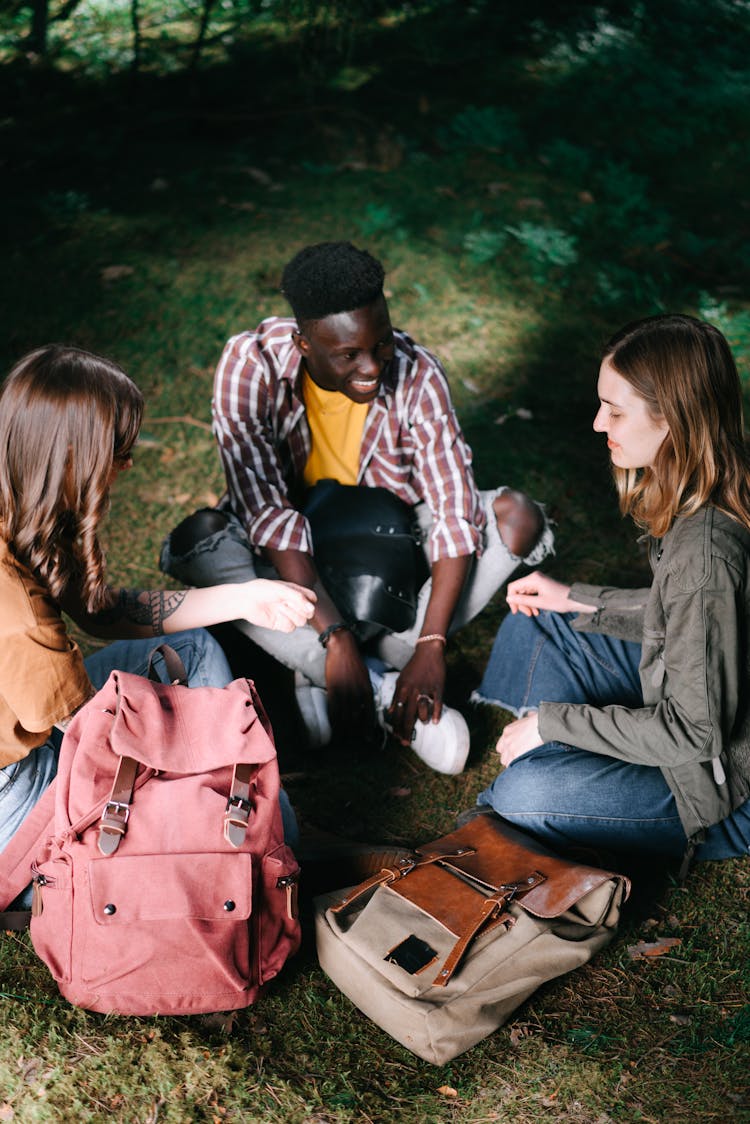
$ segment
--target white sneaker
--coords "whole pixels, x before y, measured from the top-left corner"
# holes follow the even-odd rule
[[[468,756],[470,745],[470,736],[467,723],[458,710],[443,706],[439,723],[416,721],[411,746],[416,755],[434,770],[447,775],[456,775],[462,772]],[[381,675],[369,668],[378,721],[385,730],[390,729],[386,713],[391,702],[399,675],[399,671],[388,671]]]
[[[310,748],[321,748],[329,744],[332,736],[332,732],[327,710],[327,693],[323,688],[315,686],[298,671],[295,675],[295,695],[299,711],[307,733]]]

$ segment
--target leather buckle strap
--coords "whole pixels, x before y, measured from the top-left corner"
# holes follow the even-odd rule
[[[417,864],[415,859],[401,858],[396,866],[384,867],[377,873],[371,876],[352,890],[349,894],[330,907],[333,913],[339,913],[348,907],[359,898],[381,885],[389,885],[411,872]]]
[[[513,899],[520,897],[546,880],[546,876],[535,870],[529,877],[520,882],[502,885],[495,893],[483,898],[476,916],[459,937],[445,961],[442,968],[432,983],[436,986],[444,986],[448,983],[474,939],[491,921],[506,922],[511,921],[511,915],[504,911],[506,907]]]
[[[133,758],[124,756],[120,758],[109,799],[103,810],[99,826],[98,848],[102,854],[109,856],[116,851],[122,838],[126,833],[135,782],[139,763]]]
[[[231,787],[224,814],[224,837],[231,846],[239,848],[245,841],[250,815],[254,806],[251,799],[253,782],[257,772],[257,766],[245,763],[237,763],[234,768]]]
[[[473,852],[474,848],[463,846],[446,853],[428,853],[424,855],[416,854],[414,858],[401,858],[396,866],[385,867],[355,888],[340,901],[330,907],[332,913],[336,914],[344,910],[358,899],[380,885],[390,885],[405,877],[417,868],[438,863],[447,858],[453,858]]]

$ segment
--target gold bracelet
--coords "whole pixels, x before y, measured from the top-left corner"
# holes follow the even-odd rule
[[[416,645],[432,641],[439,641],[445,646],[447,642],[445,636],[441,634],[429,634],[419,637],[416,641]]]

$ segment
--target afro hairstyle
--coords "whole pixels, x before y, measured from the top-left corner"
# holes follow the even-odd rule
[[[384,270],[380,262],[366,252],[357,248],[349,242],[324,242],[302,248],[284,268],[281,290],[288,301],[298,322],[318,320],[334,314],[356,310],[372,303],[383,294]]]

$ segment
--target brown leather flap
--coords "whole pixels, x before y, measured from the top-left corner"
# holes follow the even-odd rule
[[[491,815],[478,815],[460,828],[435,842],[418,848],[419,854],[433,854],[438,850],[453,853],[453,858],[442,860],[439,867],[418,868],[393,888],[442,921],[446,895],[464,902],[465,889],[457,890],[453,882],[461,884],[461,876],[474,881],[488,893],[500,891],[504,886],[521,885],[537,872],[545,878],[521,894],[514,894],[523,909],[539,918],[554,918],[566,912],[592,890],[614,878],[622,881],[629,893],[630,883],[623,875],[572,862],[550,853],[531,837]],[[454,871],[455,875],[450,884],[444,880],[428,883],[426,874],[434,870],[436,876]],[[455,850],[462,847],[468,848],[465,856],[455,857]],[[438,913],[430,904],[430,892]],[[444,921],[448,928],[455,932],[451,923]],[[417,875],[421,876],[416,887],[414,881]]]
[[[390,889],[439,921],[458,938],[475,922],[485,895],[449,871],[438,866],[430,865],[414,869],[407,877],[391,885]]]

